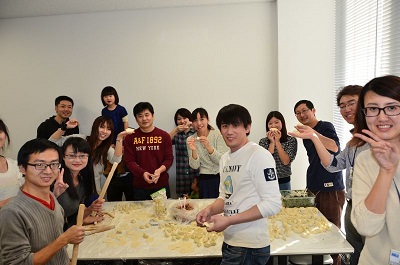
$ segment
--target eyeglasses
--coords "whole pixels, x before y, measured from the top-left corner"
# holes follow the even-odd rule
[[[65,157],[70,160],[73,160],[79,158],[80,160],[84,160],[88,158],[90,156],[87,154],[78,155],[66,154]]]
[[[363,111],[363,112],[366,117],[375,117],[379,115],[382,110],[387,116],[395,116],[400,115],[400,105],[394,105],[392,106],[387,106],[383,108],[375,107],[367,107],[361,110]]]
[[[27,163],[27,165],[35,167],[36,170],[44,170],[48,168],[46,167],[50,167],[51,170],[56,170],[61,168],[61,164],[59,163],[49,163],[51,164],[39,163],[35,164]]]
[[[295,116],[298,117],[303,114],[304,115],[311,109],[304,109],[299,112],[297,112],[296,111]]]
[[[357,103],[357,101],[355,100],[349,100],[351,101],[341,103],[339,106],[340,110],[345,110],[347,108],[353,108]]]

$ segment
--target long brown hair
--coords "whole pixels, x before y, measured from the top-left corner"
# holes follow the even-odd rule
[[[378,77],[373,79],[366,84],[361,91],[358,101],[354,127],[354,133],[362,133],[362,129],[368,129],[365,116],[363,112],[364,107],[364,102],[365,96],[368,91],[371,91],[381,96],[391,98],[395,100],[400,101],[400,77],[392,75],[386,75],[388,76]],[[354,136],[349,143],[350,146],[361,146],[366,142]]]
[[[91,152],[92,152],[93,164],[98,164],[102,160],[103,164],[105,164],[107,157],[107,153],[112,143],[114,131],[114,127],[112,119],[104,116],[98,116],[94,121],[92,127],[90,136],[87,137],[87,140],[90,146]],[[110,136],[99,144],[99,128],[102,126],[106,126],[110,128],[111,132]]]

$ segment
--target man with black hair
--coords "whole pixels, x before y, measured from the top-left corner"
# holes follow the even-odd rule
[[[2,259],[4,265],[13,264],[36,264],[65,265],[69,264],[69,258],[66,248],[67,244],[78,244],[83,241],[85,234],[85,229],[81,226],[73,226],[63,233],[64,217],[64,212],[54,195],[50,190],[51,185],[59,175],[60,161],[60,152],[58,146],[48,140],[39,138],[31,140],[24,144],[19,151],[18,156],[18,163],[21,172],[25,178],[25,184],[16,196],[0,210],[0,244]]]
[[[251,124],[251,117],[247,109],[239,105],[231,104],[219,110],[216,121],[226,144],[231,149],[220,158],[220,176],[219,197],[210,205],[200,211],[196,218],[199,225],[208,225],[207,231],[224,231],[224,242],[222,248],[222,265],[231,264],[265,265],[270,258],[270,245],[268,224],[265,218],[276,214],[281,210],[281,199],[275,166],[275,160],[267,150],[255,143],[248,140]]]
[[[167,196],[170,197],[169,178],[168,171],[173,162],[173,158],[172,141],[170,135],[165,131],[154,126],[154,107],[148,102],[138,102],[132,110],[139,127],[133,134],[127,135],[124,141],[125,162],[128,169],[133,174],[133,183],[135,200],[151,200],[151,194],[165,187]]]
[[[62,131],[64,136],[75,134],[79,134],[79,127],[77,124],[75,128],[67,129],[66,123],[69,121],[78,124],[77,120],[73,119],[69,119],[72,114],[74,103],[71,97],[65,96],[60,96],[55,99],[55,110],[56,114],[50,117],[39,125],[37,129],[37,138],[49,139],[52,134],[58,130]]]

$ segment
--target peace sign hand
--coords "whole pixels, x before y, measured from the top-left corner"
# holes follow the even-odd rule
[[[364,141],[370,144],[371,148],[371,152],[381,168],[382,169],[391,173],[395,172],[399,164],[400,158],[400,152],[397,146],[384,140],[380,139],[377,135],[372,132],[365,129],[361,131],[366,135],[359,133],[355,133],[354,136],[359,138]]]
[[[63,181],[64,168],[62,168],[61,171],[58,176],[55,183],[54,187],[53,192],[56,197],[59,197],[62,193],[66,192],[65,191],[69,186],[68,184]]]

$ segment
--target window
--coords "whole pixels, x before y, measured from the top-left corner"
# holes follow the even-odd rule
[[[351,137],[349,130],[352,126],[347,124],[340,115],[339,109],[336,105],[336,95],[338,90],[345,85],[364,85],[370,80],[375,77],[389,74],[400,75],[400,1],[396,0],[336,0],[335,54],[334,105],[334,115],[333,122],[341,142],[342,149]]]

